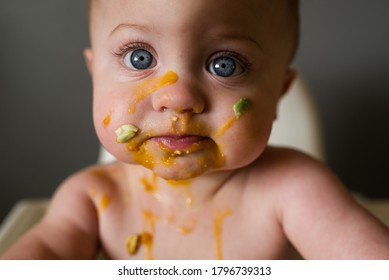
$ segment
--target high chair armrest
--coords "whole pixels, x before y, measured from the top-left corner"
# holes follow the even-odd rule
[[[50,199],[26,199],[20,201],[13,207],[8,215],[0,226],[0,254],[4,252],[8,248],[20,237],[27,231],[43,217],[47,209]],[[101,259],[99,260],[107,259],[106,255],[101,251],[99,251],[96,256],[96,259]]]
[[[3,252],[11,245],[24,233],[42,218],[47,208],[50,199],[26,199],[18,202],[12,209],[3,222],[0,227],[0,254]]]
[[[354,197],[359,204],[360,204],[366,209],[380,220],[388,227],[389,227],[389,199],[370,199],[366,198],[361,195],[357,194],[354,194]]]

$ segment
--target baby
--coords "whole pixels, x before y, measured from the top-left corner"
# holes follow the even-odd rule
[[[94,90],[93,115],[96,132],[102,144],[118,161],[85,169],[66,180],[55,194],[44,218],[3,255],[3,259],[92,259],[101,250],[111,259],[292,259],[296,258],[319,259],[389,259],[389,230],[356,204],[336,177],[320,163],[298,151],[266,146],[279,101],[296,75],[289,67],[297,45],[298,25],[298,2],[291,0],[192,0],[92,0],[90,4],[91,48],[85,51],[86,62],[92,77]]]

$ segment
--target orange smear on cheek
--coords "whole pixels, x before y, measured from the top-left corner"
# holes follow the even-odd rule
[[[233,108],[234,114],[225,124],[216,135],[216,137],[219,137],[225,133],[235,122],[238,119],[245,113],[249,110],[252,105],[252,101],[246,98],[241,98],[239,101],[234,104]]]
[[[107,125],[109,125],[111,121],[112,113],[111,113],[106,117],[104,118],[103,123],[103,127],[105,128],[109,126]]]
[[[220,130],[216,135],[216,137],[220,137],[221,136],[235,123],[236,119],[237,118],[233,116],[233,117],[230,118]]]
[[[138,85],[135,91],[135,102],[129,106],[129,113],[134,113],[135,111],[135,106],[141,101],[154,92],[165,86],[170,85],[176,83],[178,79],[178,75],[174,72],[172,71],[168,71],[164,76],[157,78],[155,78],[149,79]]]

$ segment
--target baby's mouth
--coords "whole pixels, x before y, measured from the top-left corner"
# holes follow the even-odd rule
[[[164,136],[159,136],[151,138],[151,140],[156,142],[161,146],[174,151],[185,151],[191,148],[195,145],[199,145],[203,142],[211,139],[207,138],[209,137],[205,137],[196,135],[179,135],[181,136],[173,135],[168,135]]]

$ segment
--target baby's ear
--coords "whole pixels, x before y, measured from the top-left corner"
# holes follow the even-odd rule
[[[87,68],[90,74],[92,75],[93,65],[93,56],[92,49],[90,48],[88,48],[84,50],[83,53]]]
[[[297,76],[297,72],[296,70],[292,68],[288,68],[283,85],[281,95],[280,97],[284,96],[288,91],[289,90],[291,85]]]
[[[286,71],[285,79],[283,84],[281,93],[279,97],[278,101],[287,93],[296,77],[297,77],[297,72],[295,69],[289,68],[288,68],[287,73]],[[278,108],[275,113],[274,120],[278,119],[277,118],[277,114]]]

